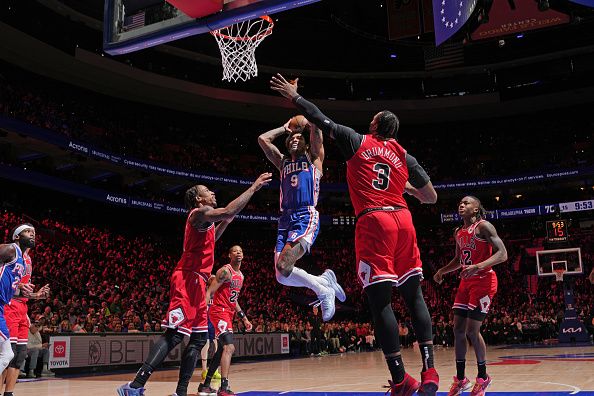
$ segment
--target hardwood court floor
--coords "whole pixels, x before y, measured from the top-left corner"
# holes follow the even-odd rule
[[[232,364],[230,379],[231,389],[246,396],[287,394],[291,396],[300,395],[323,395],[330,391],[334,396],[381,395],[387,390],[382,386],[387,384],[388,374],[381,352],[357,353],[264,362]],[[528,396],[544,395],[549,396],[566,394],[594,395],[594,346],[580,347],[489,349],[489,363],[488,370],[494,382],[488,391],[492,396],[504,394],[508,396],[516,393]],[[105,375],[86,377],[58,378],[17,384],[15,396],[74,395],[94,396],[115,395],[115,387],[133,378],[133,372],[127,374]],[[170,369],[155,372],[147,386],[146,396],[164,396],[174,393],[178,370]],[[435,355],[437,368],[441,376],[440,395],[445,395],[455,372],[453,349],[437,349]],[[405,349],[403,353],[407,371],[418,378],[420,370],[420,358],[417,350]],[[467,375],[472,381],[476,373],[475,357],[469,354],[467,362]],[[198,369],[189,388],[190,394],[195,394],[199,380]]]

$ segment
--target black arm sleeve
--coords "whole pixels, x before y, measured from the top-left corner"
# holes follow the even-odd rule
[[[300,95],[292,101],[305,114],[306,118],[314,123],[325,134],[336,140],[339,149],[346,160],[350,159],[357,151],[361,145],[363,139],[363,135],[357,133],[353,129],[336,123],[323,114],[316,105],[308,101]]]
[[[412,186],[416,188],[421,188],[428,184],[430,180],[429,176],[416,159],[416,158],[407,153],[406,156],[406,161],[409,174],[409,181]]]

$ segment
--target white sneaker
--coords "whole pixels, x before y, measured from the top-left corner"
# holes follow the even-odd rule
[[[335,292],[333,288],[326,288],[323,294],[317,296],[320,301],[320,304],[322,312],[322,317],[323,321],[327,321],[331,320],[335,313]]]
[[[329,287],[333,289],[335,293],[337,299],[342,302],[346,301],[346,295],[342,287],[338,284],[336,276],[333,270],[327,268],[320,277],[327,281]]]

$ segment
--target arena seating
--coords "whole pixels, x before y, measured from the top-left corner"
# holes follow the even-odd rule
[[[159,323],[167,306],[169,276],[179,254],[167,240],[137,235],[125,235],[119,230],[95,228],[91,225],[74,226],[55,219],[32,220],[20,213],[5,211],[0,214],[0,236],[7,242],[10,228],[20,222],[33,221],[38,229],[37,247],[32,254],[34,262],[34,282],[39,286],[50,282],[53,294],[47,300],[30,302],[30,318],[40,323],[42,335],[64,332],[108,332],[161,331]],[[302,290],[284,287],[276,283],[272,269],[272,238],[241,239],[240,243],[245,251],[244,270],[246,278],[240,302],[254,326],[254,331],[290,331],[292,341],[292,353],[297,354],[363,350],[375,347],[365,299],[360,286],[355,280],[353,250],[348,247],[352,242],[352,230],[322,235],[312,255],[303,259],[303,266],[316,274],[328,267],[333,268],[344,285],[348,296],[347,302],[340,307],[334,322],[323,323],[304,302]],[[490,344],[534,342],[554,338],[563,312],[562,290],[552,279],[539,279],[537,293],[531,293],[525,282],[526,277],[512,264],[521,259],[530,239],[514,239],[514,235],[505,233],[501,236],[506,242],[509,253],[508,263],[496,267],[500,288],[485,326],[485,340]],[[447,275],[442,285],[436,285],[431,279],[432,273],[447,262],[453,254],[453,241],[444,227],[437,235],[418,235],[425,268],[424,292],[434,323],[436,344],[447,346],[452,345],[453,335],[451,306],[458,282],[455,274]],[[584,277],[575,279],[576,299],[580,317],[587,322],[592,320],[594,290]],[[572,232],[575,244],[582,247],[584,262],[589,272],[594,255],[593,230],[576,230]],[[410,320],[402,302],[395,293],[393,306],[398,318],[408,329],[408,335],[401,338],[409,346],[415,339]],[[226,244],[233,243],[223,238],[216,254],[217,265],[224,264]],[[243,331],[242,323],[235,323],[236,331]],[[316,298],[308,295],[310,301]]]

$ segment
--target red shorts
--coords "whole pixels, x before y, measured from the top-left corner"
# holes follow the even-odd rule
[[[221,334],[227,332],[233,333],[233,319],[235,314],[235,310],[231,310],[223,308],[219,308],[211,305],[208,315],[210,321],[215,329],[215,338],[218,339]]]
[[[207,319],[206,290],[206,280],[203,275],[188,271],[177,270],[172,273],[170,288],[170,301],[166,316],[162,322],[162,326],[167,328],[176,329],[181,333],[187,335],[194,333],[208,331]]]
[[[416,234],[410,211],[406,209],[395,211],[377,211],[366,214],[359,218],[355,232],[355,242],[358,277],[364,288],[374,283],[390,281],[399,286],[412,276],[422,276],[422,264],[416,238]]]
[[[461,310],[472,311],[479,307],[480,313],[487,314],[491,305],[493,298],[497,291],[498,283],[496,273],[492,271],[485,274],[474,276],[468,279],[462,279],[457,291],[453,308]]]
[[[4,314],[9,332],[11,343],[23,344],[26,345],[28,340],[28,334],[30,325],[30,321],[27,312],[27,303],[13,298],[4,308]]]

